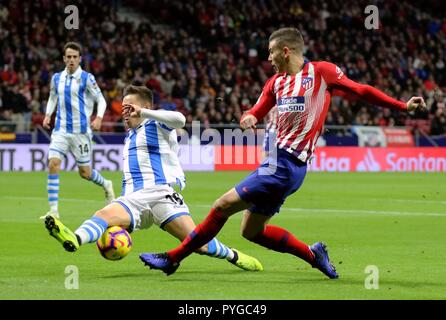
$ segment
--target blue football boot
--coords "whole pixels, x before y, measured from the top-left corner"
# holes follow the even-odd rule
[[[150,267],[150,269],[154,269],[161,270],[167,275],[171,275],[172,274],[176,271],[180,264],[176,262],[171,261],[171,260],[167,254],[168,253],[143,253],[139,255],[140,259],[145,265]]]
[[[326,275],[331,279],[337,279],[339,276],[336,271],[335,267],[333,265],[330,261],[327,250],[326,251],[326,246],[324,243],[318,242],[309,247],[313,253],[315,257],[315,262],[313,266],[313,267],[318,269]]]

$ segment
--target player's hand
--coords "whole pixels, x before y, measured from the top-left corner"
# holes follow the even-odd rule
[[[124,104],[123,107],[122,115],[125,116],[129,116],[135,118],[137,118],[141,116],[141,112],[142,108],[140,106],[132,104]]]
[[[50,124],[51,122],[51,117],[46,115],[43,120],[42,125],[45,129],[50,130],[51,128]]]
[[[242,116],[240,122],[240,127],[244,130],[251,128],[256,128],[256,124],[258,121],[256,117],[248,113]]]
[[[101,127],[102,123],[102,118],[97,116],[92,122],[91,124],[91,128],[95,131],[99,131]]]
[[[424,110],[426,109],[426,104],[423,98],[424,97],[413,97],[406,103],[407,107],[407,110],[410,112],[417,110],[417,109]]]

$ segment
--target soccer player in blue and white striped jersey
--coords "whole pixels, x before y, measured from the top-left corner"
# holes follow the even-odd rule
[[[123,154],[123,182],[122,195],[110,204],[97,212],[73,232],[54,216],[48,216],[45,221],[45,225],[51,236],[55,237],[67,251],[75,251],[83,244],[96,242],[107,228],[113,226],[120,226],[130,231],[149,228],[153,223],[181,241],[185,239],[195,226],[183,197],[172,188],[177,184],[181,190],[185,185],[185,177],[177,155],[178,147],[176,129],[184,126],[185,118],[180,112],[161,110],[152,110],[153,100],[152,92],[148,88],[140,86],[128,86],[125,90],[123,96],[123,116],[126,123],[129,128],[125,143]],[[242,269],[250,271],[262,271],[263,267],[258,260],[239,251],[228,247],[214,238],[196,251],[198,253],[226,260]]]
[[[106,179],[97,171],[91,168],[91,153],[92,130],[99,130],[106,107],[106,102],[92,74],[82,70],[80,66],[81,58],[81,48],[79,44],[69,41],[64,47],[63,59],[66,65],[65,70],[54,74],[51,80],[50,94],[43,123],[43,128],[50,129],[51,117],[57,106],[55,125],[52,132],[48,155],[49,161],[49,168],[47,184],[48,199],[50,210],[43,218],[50,214],[59,217],[58,209],[59,189],[59,173],[62,160],[69,151],[74,155],[78,168],[81,177],[94,183],[104,189],[107,202],[111,202],[114,198],[113,186],[111,181]],[[97,103],[97,115],[90,128],[90,119],[95,103]]]

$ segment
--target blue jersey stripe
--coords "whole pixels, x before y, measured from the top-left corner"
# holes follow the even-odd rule
[[[164,173],[160,154],[159,145],[158,135],[156,122],[151,121],[146,123],[145,127],[146,139],[147,146],[152,168],[155,178],[155,184],[162,184],[166,183],[166,181]]]
[[[60,79],[60,73],[56,73],[54,77],[54,84],[57,97],[57,111],[56,116],[55,131],[59,131],[60,129],[60,125],[61,121],[60,117],[60,107],[59,94],[58,90]]]
[[[121,196],[124,196],[125,194],[126,186],[126,182],[125,177],[124,175],[122,182],[122,187]]]
[[[133,182],[133,192],[137,191],[143,188],[143,178],[142,174],[140,170],[137,154],[136,138],[137,136],[136,132],[130,136],[129,153],[128,157],[129,161],[129,170],[131,174]]]
[[[172,131],[174,129],[172,128],[171,128],[164,124],[160,123],[160,127],[169,131]]]
[[[87,131],[87,116],[85,110],[85,99],[84,101],[86,87],[87,85],[88,73],[84,71],[82,71],[81,76],[81,84],[79,87],[78,98],[79,96],[79,107],[80,113],[81,129],[81,133],[86,133]]]
[[[64,96],[66,115],[66,132],[69,133],[73,133],[73,122],[72,115],[71,94],[71,85],[72,81],[72,77],[67,75],[64,90]]]

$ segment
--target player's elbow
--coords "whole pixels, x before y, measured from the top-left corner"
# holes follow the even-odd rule
[[[356,89],[356,94],[363,98],[365,96],[374,88],[369,85],[365,84],[358,84],[358,85]]]
[[[176,128],[181,128],[185,126],[186,122],[186,118],[185,117],[182,113],[178,112],[178,127]]]

